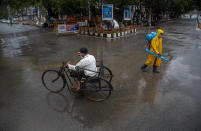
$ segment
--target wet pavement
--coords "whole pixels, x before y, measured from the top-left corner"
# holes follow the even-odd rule
[[[150,131],[200,131],[201,129],[201,48],[201,31],[196,30],[196,22],[191,20],[179,20],[169,22],[160,26],[166,32],[163,41],[163,54],[170,60],[167,62],[163,62],[160,70],[161,74],[155,74],[151,72],[151,68],[146,72],[141,72],[140,67],[146,61],[145,44],[144,36],[147,30],[139,29],[137,33],[120,39],[104,39],[79,35],[73,36],[56,36],[54,32],[49,32],[29,26],[25,26],[14,25],[17,27],[9,27],[5,24],[0,24],[0,116],[0,130],[17,131],[67,131],[87,131],[92,130],[103,131],[131,131],[135,130]],[[111,69],[114,75],[113,83],[114,89],[110,98],[103,102],[92,102],[83,97],[77,98],[72,96],[65,90],[59,94],[53,94],[48,92],[43,86],[41,82],[41,75],[44,70],[49,69],[58,69],[62,61],[70,61],[74,63],[80,59],[75,55],[80,47],[88,47],[90,54],[94,55],[99,59],[103,59],[105,65]]]

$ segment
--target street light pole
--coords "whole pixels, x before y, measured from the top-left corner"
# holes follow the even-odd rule
[[[91,1],[88,1],[88,5],[89,15],[89,21],[91,21],[91,12],[90,5],[91,7],[90,2]]]
[[[151,25],[151,16],[152,10],[151,12],[151,7],[149,7],[149,20],[148,21],[150,27]]]

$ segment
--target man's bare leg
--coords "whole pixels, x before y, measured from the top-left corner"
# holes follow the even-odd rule
[[[78,85],[76,89],[76,91],[79,91],[80,89],[80,81],[78,81],[77,85]]]

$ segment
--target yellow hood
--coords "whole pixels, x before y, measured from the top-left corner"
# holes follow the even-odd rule
[[[161,34],[164,34],[164,31],[162,29],[158,29],[157,35],[159,38]]]

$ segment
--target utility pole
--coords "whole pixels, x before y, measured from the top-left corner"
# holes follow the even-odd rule
[[[7,19],[9,20],[11,16],[10,10],[10,6],[8,4],[7,8],[8,14],[8,18]]]
[[[88,4],[89,16],[89,21],[91,21],[91,10],[90,5],[91,7],[90,0],[88,2]]]
[[[151,16],[152,11],[150,6],[149,8],[149,19],[148,22],[150,27],[151,25],[151,20],[152,14]]]
[[[142,10],[141,12],[141,0],[139,0],[139,4],[140,12],[140,17],[139,15],[140,19],[139,17],[139,23],[141,24],[142,19],[141,14]]]
[[[39,5],[37,9],[38,21],[40,21],[40,12]]]

